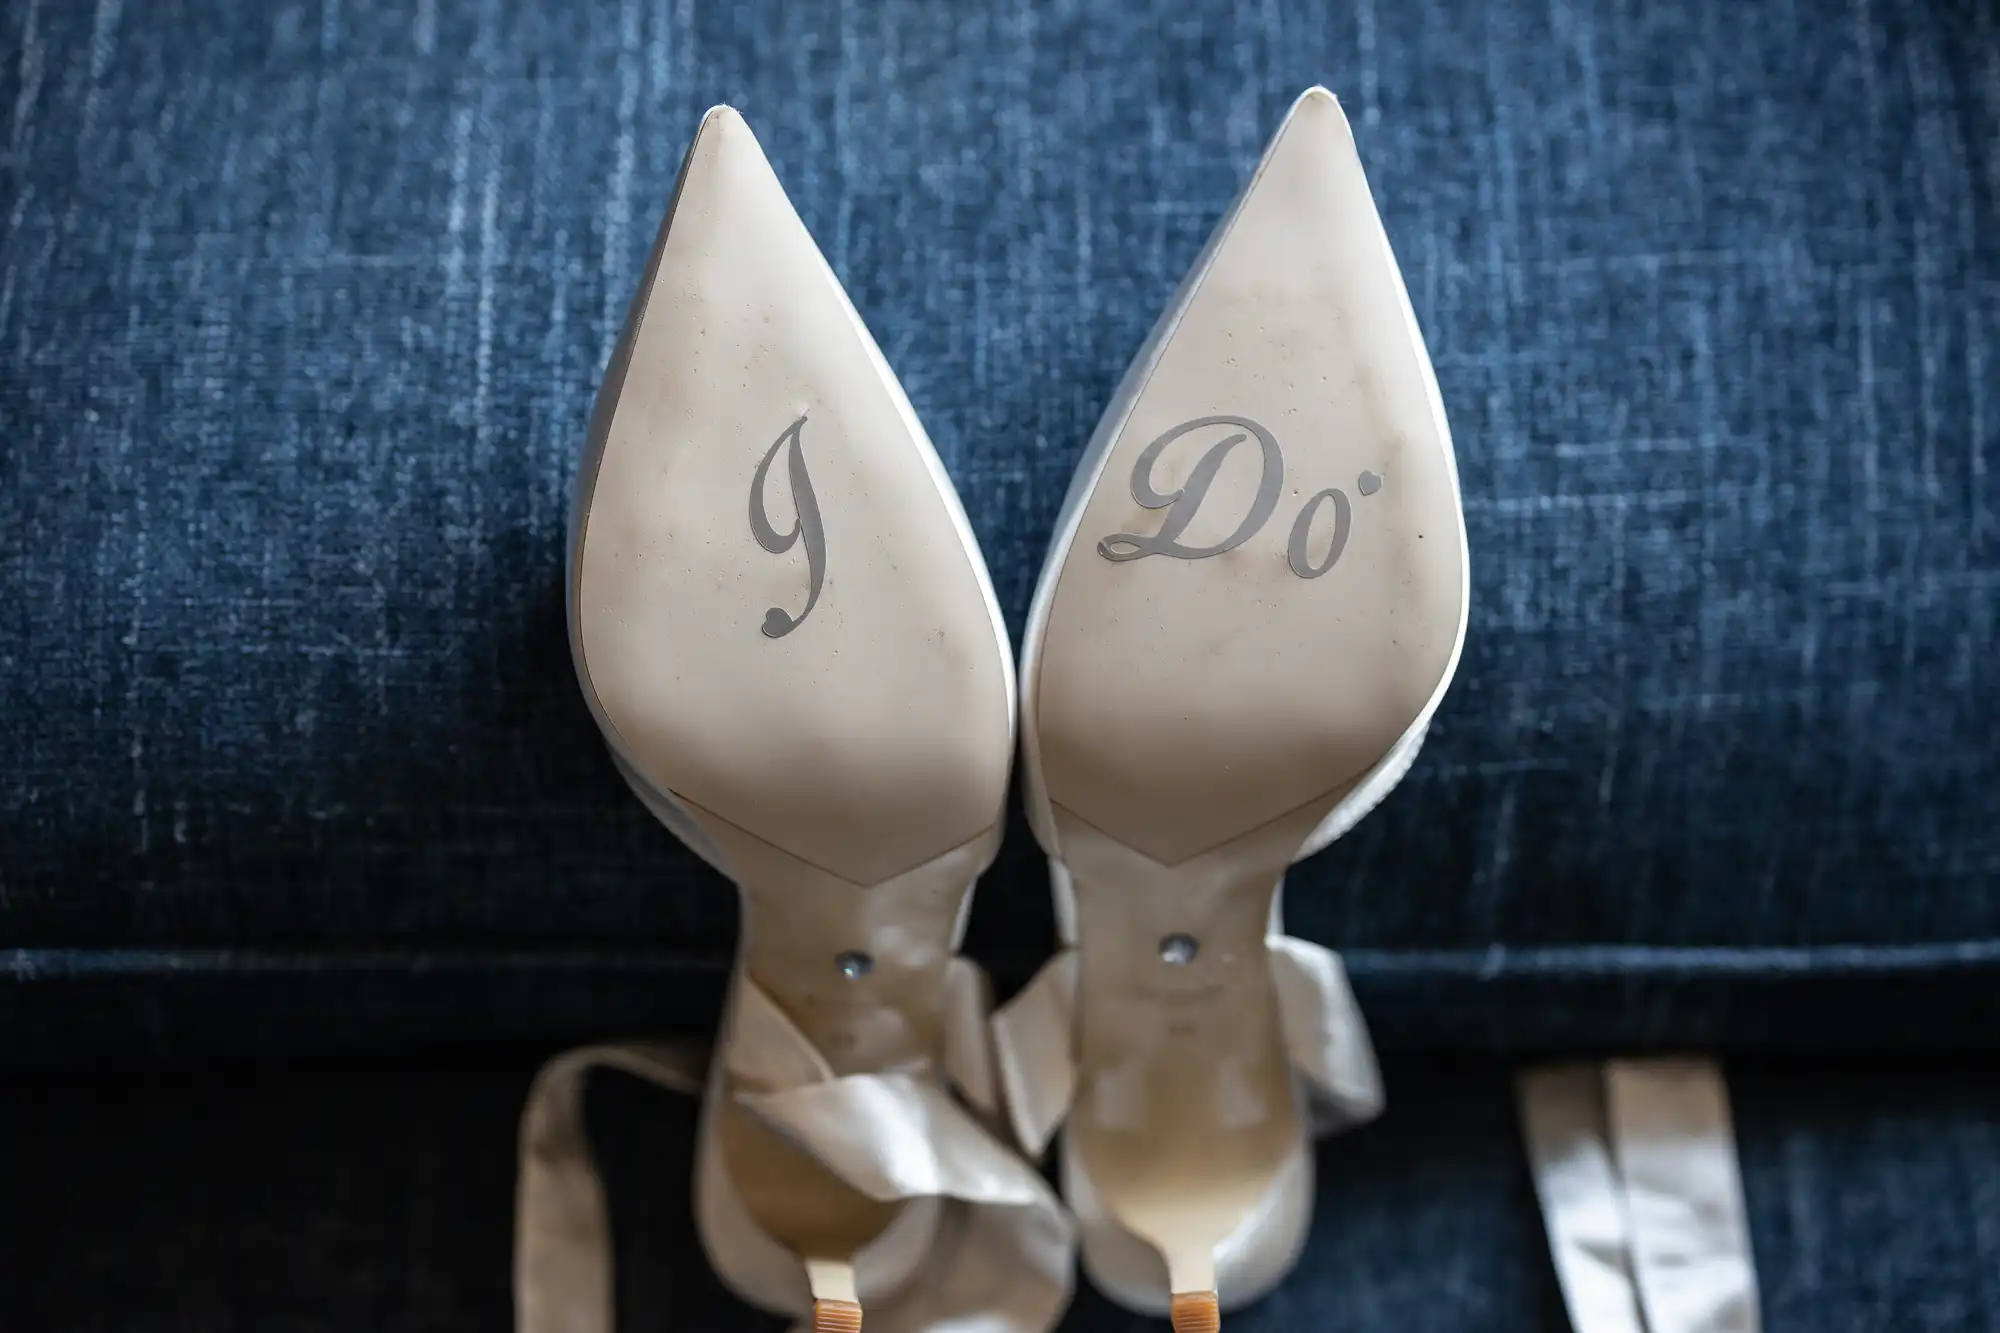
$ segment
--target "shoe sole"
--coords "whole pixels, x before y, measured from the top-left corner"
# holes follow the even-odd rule
[[[632,785],[738,884],[744,909],[738,966],[794,1020],[838,1074],[879,1070],[936,1053],[945,967],[954,953],[971,884],[997,843],[1013,740],[1012,675],[1004,628],[964,516],[920,424],[742,119],[723,107],[705,118],[689,153],[593,417],[572,545],[569,624],[577,670],[596,717]],[[855,1194],[747,1115],[725,1112],[716,1130],[733,1180],[760,1226],[803,1255],[843,1259],[879,1231],[894,1211]]]
[[[1211,1287],[1213,1248],[1252,1214],[1302,1137],[1264,944],[1277,884],[1314,829],[1433,711],[1461,651],[1468,591],[1464,528],[1449,437],[1429,363],[1343,115],[1329,93],[1302,97],[1107,413],[1065,516],[1031,620],[1024,701],[1031,778],[1048,804],[1047,838],[1075,882],[1080,1079],[1069,1139],[1113,1214],[1166,1255],[1175,1294]]]

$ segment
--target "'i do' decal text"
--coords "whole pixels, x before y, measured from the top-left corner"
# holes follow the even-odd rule
[[[1134,501],[1145,509],[1167,511],[1159,530],[1151,534],[1115,533],[1100,540],[1096,549],[1106,560],[1122,563],[1158,554],[1188,561],[1204,559],[1236,549],[1257,534],[1275,513],[1283,487],[1286,469],[1280,443],[1270,431],[1247,417],[1219,415],[1196,418],[1175,426],[1148,444],[1134,462],[1129,488]],[[1300,579],[1315,579],[1331,571],[1343,554],[1352,526],[1352,501],[1337,487],[1319,491],[1304,503],[1291,525],[1286,555],[1289,567]],[[1229,535],[1212,545],[1194,546],[1182,542],[1232,449],[1254,438],[1260,454],[1259,485],[1246,513]],[[1169,446],[1186,436],[1218,427],[1229,432],[1206,450],[1179,489],[1162,493],[1153,482],[1158,462]],[[1308,545],[1315,517],[1322,507],[1330,508],[1333,527],[1328,551],[1317,564],[1310,559]],[[1381,489],[1382,479],[1373,471],[1363,471],[1355,484],[1360,495],[1367,498]]]
[[[819,600],[825,576],[825,540],[820,514],[802,451],[802,430],[807,418],[803,413],[783,431],[762,458],[754,474],[749,497],[749,525],[760,547],[773,554],[785,554],[803,538],[807,557],[809,589],[804,606],[795,616],[776,606],[767,609],[761,630],[771,639],[783,638],[801,625]],[[771,466],[781,449],[787,450],[787,473],[795,516],[790,532],[780,533],[769,519],[766,488]]]

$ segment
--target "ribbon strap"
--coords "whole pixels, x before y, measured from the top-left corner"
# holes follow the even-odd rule
[[[599,1068],[618,1069],[676,1092],[699,1095],[705,1058],[696,1048],[634,1042],[579,1047],[550,1059],[536,1075],[527,1098],[520,1129],[520,1163],[517,1187],[514,1278],[517,1333],[609,1333],[615,1328],[610,1226],[603,1188],[590,1150],[583,1112],[583,1089],[590,1073]]]
[[[1529,1071],[1518,1080],[1523,1127],[1557,1276],[1576,1333],[1756,1333],[1760,1327],[1757,1285],[1726,1088],[1719,1066],[1705,1059],[1659,1059],[1564,1065]]]

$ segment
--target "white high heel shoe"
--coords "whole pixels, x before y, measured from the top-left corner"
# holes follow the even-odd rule
[[[1372,1053],[1337,955],[1281,933],[1276,898],[1287,865],[1342,835],[1404,776],[1455,670],[1466,626],[1469,568],[1455,457],[1429,360],[1339,104],[1319,88],[1304,93],[1126,377],[1080,466],[1036,593],[1022,662],[1023,724],[1029,815],[1050,858],[1067,949],[997,1020],[1003,1080],[1019,1138],[1034,1152],[1066,1121],[1062,1184],[1080,1225],[1084,1269],[1116,1301],[1196,1330],[1266,1293],[1295,1263],[1311,1216],[1313,1128],[1375,1115],[1382,1098]]]
[[[742,939],[716,1055],[704,1077],[697,1057],[642,1044],[584,1048],[545,1068],[524,1119],[517,1290],[521,1333],[611,1333],[608,1226],[580,1124],[582,1078],[600,1063],[704,1094],[695,1206],[701,1239],[719,1276],[747,1302],[830,1329],[925,1330],[956,1320],[1001,1333],[1043,1333],[1070,1295],[1074,1229],[1046,1182],[987,1126],[998,1118],[983,976],[957,953],[972,884],[999,844],[1015,722],[1011,655],[986,571],[950,482],[906,398],[739,115],[718,107],[697,132],[594,413],[571,538],[569,620],[577,675],[621,772],[653,813],[741,890]]]

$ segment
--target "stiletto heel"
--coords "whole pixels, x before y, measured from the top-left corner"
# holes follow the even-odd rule
[[[1174,1333],[1219,1333],[1221,1319],[1217,1294],[1212,1289],[1192,1292],[1177,1292],[1172,1296],[1169,1316]]]
[[[806,1259],[808,1284],[814,1300],[811,1310],[811,1333],[858,1333],[862,1326],[862,1308],[859,1303],[855,1272],[851,1261]]]

